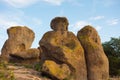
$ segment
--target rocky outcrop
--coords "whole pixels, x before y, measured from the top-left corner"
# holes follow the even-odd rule
[[[32,76],[32,73],[34,73],[34,71],[28,70],[26,71],[31,74],[24,75],[24,68],[18,69],[19,68],[15,66],[16,69],[14,71],[16,80],[20,80],[23,79],[28,80],[32,78],[31,80],[35,80],[33,79],[40,80],[88,80],[108,80],[109,76],[109,65],[108,60],[103,50],[101,43],[100,38],[96,30],[92,27],[88,25],[83,28],[78,32],[77,37],[71,32],[68,31],[68,26],[69,24],[67,18],[63,17],[56,17],[51,21],[50,25],[52,30],[44,34],[41,40],[40,40],[38,49],[34,48],[30,48],[35,36],[34,32],[30,29],[26,27],[17,26],[9,28],[7,31],[8,35],[8,38],[3,46],[2,50],[1,51],[0,61],[5,60],[18,63],[23,65],[30,64],[38,70],[41,72],[35,72],[35,74],[40,73],[40,77],[37,75]],[[42,76],[46,76],[50,78],[51,79],[43,79]],[[39,65],[35,65],[35,64],[40,61]],[[37,68],[41,67],[40,68],[40,69]]]
[[[92,27],[88,25],[89,26],[86,26],[79,31],[77,35],[78,38],[82,45],[84,49],[86,61],[87,69],[88,80],[108,80],[109,76],[109,65],[108,60],[103,50],[100,40],[100,38],[96,30]]]
[[[44,34],[44,36],[42,37],[42,39],[40,40],[39,44],[42,50],[42,53],[41,53],[41,60],[40,61],[41,61],[41,64],[46,64],[46,60],[52,60],[54,62],[57,63],[55,64],[56,65],[56,64],[60,66],[64,64],[68,66],[70,71],[70,74],[69,74],[66,76],[62,78],[63,79],[63,78],[69,78],[69,76],[71,76],[71,79],[68,80],[72,80],[73,79],[73,80],[87,80],[87,74],[86,74],[86,64],[85,64],[85,57],[84,57],[84,52],[83,49],[78,39],[77,38],[72,32],[70,32],[67,29],[68,28],[68,22],[67,19],[65,17],[57,17],[55,18],[51,21],[51,27],[53,29],[53,31],[50,31]],[[59,71],[62,71],[62,67],[58,67],[59,68],[59,70],[56,69],[50,69],[50,66],[47,66],[47,69],[44,69],[43,72],[47,72],[47,70],[50,70],[51,72],[48,71],[48,72],[52,76],[56,77],[57,79],[61,79],[61,78],[59,78],[59,76],[57,75],[59,73],[59,75],[64,76],[64,74],[63,73],[59,73]],[[64,73],[67,73],[67,70],[66,69]],[[53,65],[53,63],[48,65]],[[51,73],[51,72],[55,72],[55,73]],[[55,70],[55,71],[52,71]]]
[[[14,27],[12,27],[7,30],[8,36],[8,38],[3,46],[2,50],[1,51],[2,55],[1,53],[2,58],[7,59],[9,60],[10,58],[10,54],[13,55],[20,55],[21,57],[21,53],[23,58],[26,56],[23,57],[23,55],[27,55],[28,52],[29,55],[29,52],[31,56],[33,54],[28,50],[31,46],[35,36],[34,32],[30,29],[26,27],[16,26]],[[25,53],[25,52],[27,49],[27,53]]]

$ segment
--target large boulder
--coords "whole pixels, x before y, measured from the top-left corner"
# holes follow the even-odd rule
[[[48,74],[46,75],[54,80],[65,80],[63,79],[71,80],[68,78],[72,77],[70,76],[71,72],[69,68],[66,64],[61,64],[61,65],[54,62],[55,61],[46,60],[44,64],[43,65],[42,70],[41,68],[42,74]],[[52,75],[52,76],[51,77],[51,75]],[[56,76],[57,76],[57,77],[56,78]]]
[[[2,58],[7,59],[11,58],[10,57],[10,54],[14,55],[14,54],[25,51],[26,50],[30,48],[34,39],[35,35],[33,31],[30,29],[26,27],[16,26],[14,27],[12,27],[8,29],[7,28],[8,38],[3,46],[2,50],[1,51],[2,55],[1,53]]]
[[[68,66],[71,72],[71,74],[69,75],[73,76],[73,80],[87,80],[86,67],[84,53],[83,49],[79,41],[75,35],[71,32],[67,31],[68,23],[67,19],[63,17],[58,17],[54,18],[51,22],[52,25],[51,26],[53,30],[54,31],[50,31],[44,34],[44,35],[40,41],[39,44],[42,50],[41,57],[41,64],[45,64],[43,63],[47,60],[51,60],[60,65],[65,64]],[[56,75],[55,77],[57,78],[60,77]],[[53,74],[49,73],[52,75],[55,75]],[[55,70],[57,71],[56,68]],[[53,26],[54,24],[54,28]],[[62,76],[62,73],[61,74]]]
[[[87,66],[87,70],[88,80],[108,80],[109,76],[109,66],[108,59],[105,54],[102,47],[100,40],[100,38],[97,32],[92,26],[88,25],[89,26],[86,26],[79,31],[77,35],[78,38],[84,49],[86,61]]]

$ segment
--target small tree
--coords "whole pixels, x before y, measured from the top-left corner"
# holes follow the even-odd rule
[[[118,38],[111,38],[111,40],[107,42],[103,43],[103,48],[106,55],[108,56],[110,69],[110,75],[113,76],[120,76],[120,37]]]

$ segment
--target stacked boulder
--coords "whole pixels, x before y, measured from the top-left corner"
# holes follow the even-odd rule
[[[42,73],[43,73],[48,76],[49,76],[54,80],[65,80],[63,79],[72,80],[87,80],[87,73],[85,61],[84,51],[79,41],[75,35],[71,32],[68,31],[68,20],[64,17],[55,17],[51,22],[51,27],[53,30],[53,31],[46,32],[40,41],[39,44],[42,50],[40,64],[41,62],[42,68]]]
[[[79,31],[77,35],[78,38],[82,45],[84,49],[86,61],[87,69],[88,80],[108,80],[109,78],[109,65],[108,60],[103,50],[101,43],[100,38],[97,32],[92,26],[88,25],[89,26],[86,26]]]
[[[30,49],[31,46],[35,36],[34,32],[30,29],[26,27],[17,26],[13,27],[12,27],[8,29],[7,28],[8,38],[3,46],[2,50],[1,51],[2,54],[1,55],[2,58],[8,61],[14,57],[17,57],[18,60],[18,58],[21,59],[19,58],[24,59],[38,58],[39,56],[39,49],[35,49],[34,47],[34,49]]]
[[[50,24],[52,31],[45,33],[39,43],[40,46],[37,48],[30,48],[34,39],[35,35],[33,31],[30,29],[26,27],[17,26],[9,28],[7,31],[8,35],[8,38],[2,48],[1,53],[2,53],[0,57],[3,59],[8,61],[12,59],[14,61],[16,61],[15,58],[18,60],[22,59],[31,63],[31,60],[34,59],[40,59],[40,65],[41,63],[40,69],[41,67],[41,72],[43,75],[47,75],[49,77],[53,80],[108,80],[109,78],[109,63],[107,58],[103,50],[101,43],[100,38],[96,30],[91,26],[90,25],[86,26],[79,31],[78,30],[77,38],[72,32],[68,31],[68,26],[69,24],[67,18],[63,17],[55,17],[51,22]]]

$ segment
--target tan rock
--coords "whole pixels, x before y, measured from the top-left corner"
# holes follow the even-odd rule
[[[68,29],[68,25],[69,25],[68,21],[66,17],[56,17],[53,19],[52,20],[50,24],[51,28],[55,31],[59,31],[57,30],[63,31],[67,31]]]
[[[51,80],[59,80],[68,79],[71,80],[68,78],[72,77],[70,76],[71,72],[69,69],[69,67],[65,64],[58,64],[53,61],[48,60],[47,59],[43,65],[42,70],[42,71],[44,74],[45,76],[45,74],[51,77],[53,79]],[[51,76],[51,75],[52,75],[53,76]]]
[[[24,66],[17,66],[13,65],[15,66],[11,65],[8,65],[7,67],[7,71],[11,71],[11,73],[14,77],[14,80],[51,80],[51,79],[44,77],[43,78],[41,74],[40,73],[40,72],[34,70],[29,68],[25,68]],[[0,80],[4,80],[2,79],[0,78]],[[7,78],[6,80],[8,80]],[[11,78],[10,80],[12,80]]]
[[[88,80],[108,80],[109,78],[109,65],[108,60],[103,50],[100,40],[100,38],[96,30],[92,27],[88,25],[89,26],[86,26],[79,31],[77,35],[77,36],[83,47],[85,52],[86,62],[87,66],[87,70]]]
[[[20,58],[26,59],[30,59],[39,58],[40,54],[40,53],[39,49],[31,48],[32,49],[28,49],[24,51],[13,54],[15,56],[22,57]],[[12,55],[11,53],[10,55]]]
[[[75,35],[71,32],[67,31],[68,30],[66,29],[68,25],[64,25],[65,24],[64,22],[60,23],[62,22],[60,21],[64,21],[65,18],[64,17],[62,18],[61,16],[60,20],[58,17],[58,19],[56,18],[52,20],[55,20],[50,22],[52,23],[50,24],[54,23],[53,24],[56,23],[55,27],[55,30],[53,26],[53,29],[55,31],[50,31],[44,34],[44,35],[40,41],[39,44],[43,52],[41,54],[41,63],[44,63],[45,60],[50,60],[54,61],[58,64],[65,64],[70,67],[69,68],[71,71],[73,77],[74,75],[74,80],[87,80],[86,67],[84,53],[83,49],[79,41]],[[58,20],[57,23],[55,22],[54,21],[57,20]],[[64,30],[65,28],[66,30]],[[63,26],[62,24],[63,23]]]
[[[2,58],[9,59],[9,54],[13,54],[24,51],[30,48],[35,36],[34,32],[30,29],[26,27],[16,26],[14,27],[12,27],[7,30],[8,36],[8,38],[3,46],[2,50],[1,51],[2,55],[1,53]]]

